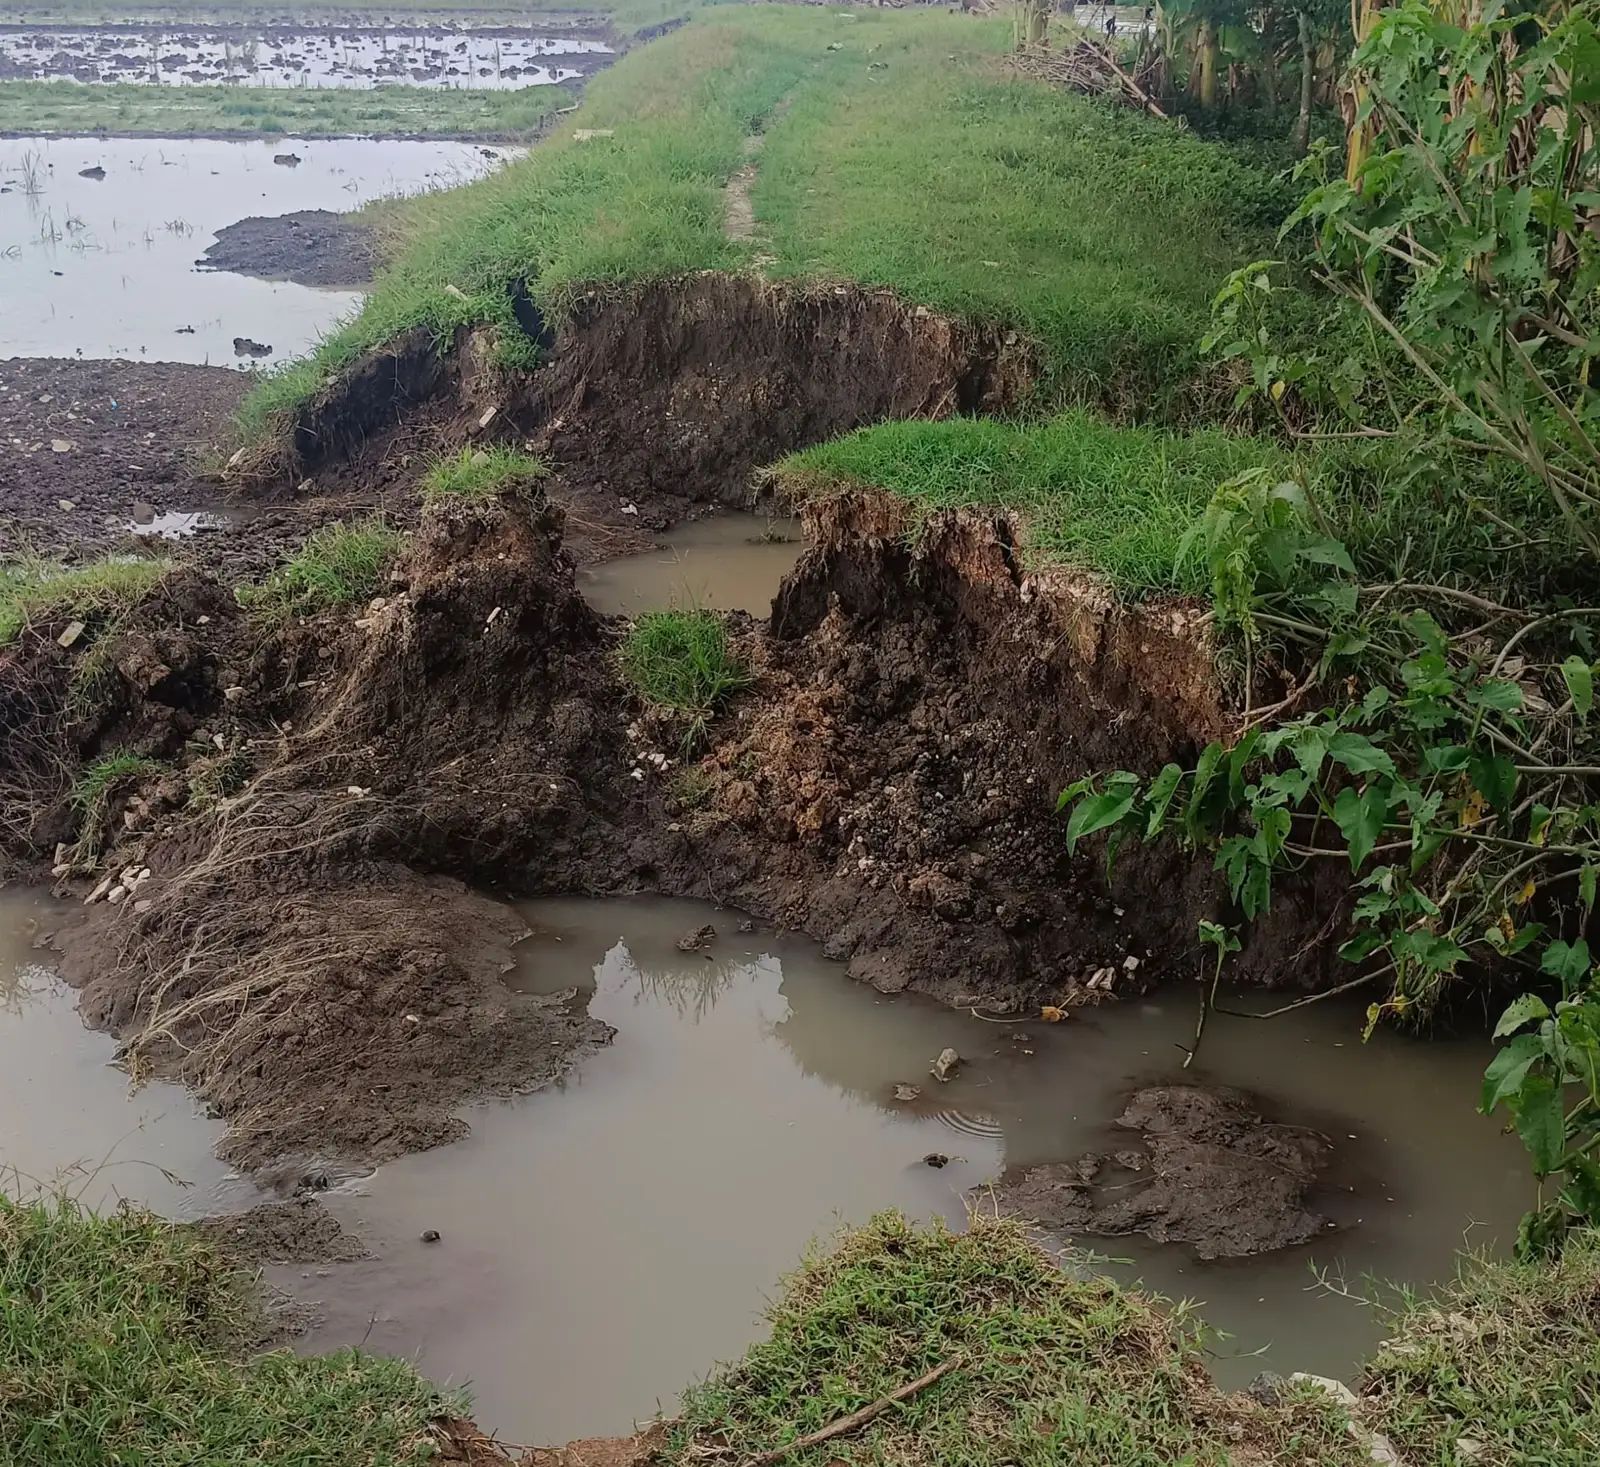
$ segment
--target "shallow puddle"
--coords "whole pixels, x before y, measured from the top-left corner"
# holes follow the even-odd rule
[[[766,617],[784,576],[793,568],[804,546],[797,520],[731,513],[681,523],[662,535],[663,544],[656,549],[578,569],[578,585],[585,598],[601,614],[635,616],[647,610],[694,606]]]
[[[1195,1017],[1188,989],[1080,1013],[1062,1025],[1003,1025],[853,984],[808,941],[764,931],[737,935],[735,914],[688,902],[647,899],[524,903],[537,934],[520,947],[515,983],[549,993],[573,988],[618,1035],[558,1090],[472,1109],[469,1140],[397,1162],[327,1200],[380,1254],[310,1285],[293,1272],[277,1281],[315,1290],[328,1318],[307,1348],[353,1341],[411,1357],[438,1380],[472,1384],[479,1420],[517,1441],[549,1441],[622,1431],[759,1335],[762,1302],[812,1238],[887,1206],[960,1220],[964,1193],[1011,1164],[1063,1159],[1116,1143],[1109,1124],[1135,1083],[1175,1078]],[[1267,1259],[1202,1266],[1180,1250],[1128,1239],[1094,1241],[1098,1250],[1134,1261],[1117,1273],[1205,1303],[1204,1319],[1236,1337],[1219,1346],[1218,1375],[1239,1385],[1261,1368],[1347,1374],[1383,1331],[1372,1310],[1313,1288],[1313,1264],[1358,1283],[1365,1273],[1423,1284],[1446,1275],[1459,1246],[1508,1240],[1531,1191],[1521,1146],[1472,1110],[1487,1044],[1380,1035],[1362,1047],[1358,1009],[1322,1002],[1266,1023],[1215,1016],[1191,1079],[1249,1087],[1274,1117],[1319,1125],[1337,1144],[1332,1189],[1313,1200],[1343,1226],[1326,1240]],[[948,1045],[967,1061],[948,1085],[929,1078],[929,1061]],[[680,953],[676,940],[709,921],[719,932],[708,953]],[[921,1087],[916,1102],[894,1101],[897,1081]],[[935,1151],[952,1159],[937,1170],[921,1160]]]
[[[529,35],[526,31],[468,32],[435,29],[239,30],[131,28],[0,28],[0,78],[178,86],[230,84],[266,88],[369,88],[386,85],[499,90],[554,83],[582,74],[582,69],[557,59],[610,53],[599,41]]]
[[[514,151],[456,143],[348,139],[249,141],[64,138],[0,141],[0,356],[74,356],[208,364],[271,365],[306,352],[338,319],[360,305],[360,292],[325,290],[200,269],[194,264],[222,227],[249,216],[273,216],[304,209],[351,210],[374,199],[455,186],[499,167]],[[270,347],[265,355],[240,350],[235,340]],[[298,166],[274,164],[274,156],[294,156]],[[103,177],[82,177],[83,170],[103,170]]]
[[[100,1211],[127,1197],[174,1217],[194,1218],[237,1210],[263,1200],[256,1188],[230,1171],[213,1153],[224,1126],[199,1114],[192,1098],[180,1086],[152,1083],[131,1094],[127,1073],[112,1063],[117,1045],[110,1036],[85,1030],[76,1011],[76,997],[48,968],[48,955],[33,946],[62,920],[61,906],[27,889],[0,888],[0,1117],[0,1188],[13,1195],[58,1184]]]

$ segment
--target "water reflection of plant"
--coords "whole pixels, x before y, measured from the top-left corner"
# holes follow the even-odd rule
[[[744,962],[717,962],[708,955],[688,955],[680,966],[662,969],[635,968],[638,987],[635,1002],[662,1002],[678,1014],[698,1023],[714,1008],[719,999],[737,983],[750,980],[751,965]]]

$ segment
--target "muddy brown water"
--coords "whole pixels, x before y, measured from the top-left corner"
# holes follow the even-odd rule
[[[251,1207],[264,1199],[256,1187],[227,1168],[213,1153],[224,1126],[202,1115],[191,1096],[180,1086],[154,1082],[131,1094],[127,1074],[115,1065],[116,1043],[110,1036],[88,1032],[78,1018],[75,995],[52,973],[48,953],[34,946],[62,920],[62,907],[36,892],[0,888],[0,1117],[0,1187],[12,1193],[60,1187],[98,1210],[114,1206],[120,1197],[135,1199],[174,1217],[194,1218]]]
[[[247,141],[98,138],[0,140],[0,356],[93,357],[219,365],[272,366],[303,353],[362,301],[359,291],[320,289],[196,267],[218,230],[243,218],[315,209],[350,211],[376,199],[456,186],[495,170],[518,151],[439,141],[336,139]],[[235,339],[271,348],[265,356],[239,355]],[[274,164],[275,156],[295,156],[295,168]],[[84,178],[81,170],[103,168],[104,177]]]
[[[1384,1032],[1362,1045],[1360,1008],[1328,1000],[1264,1022],[1215,1015],[1194,1069],[1179,1069],[1195,1020],[1190,984],[1076,1013],[1065,1024],[999,1023],[853,983],[808,940],[762,928],[740,935],[737,914],[684,900],[543,900],[518,906],[532,928],[509,983],[583,1005],[616,1028],[616,1040],[551,1091],[471,1108],[466,1141],[402,1159],[324,1195],[330,1210],[374,1250],[373,1259],[328,1270],[269,1270],[323,1316],[303,1349],[353,1343],[410,1357],[435,1380],[470,1386],[479,1421],[515,1441],[551,1441],[623,1431],[760,1335],[763,1303],[812,1239],[888,1206],[957,1223],[1001,1169],[1115,1147],[1113,1119],[1136,1084],[1178,1077],[1251,1089],[1272,1118],[1315,1124],[1335,1141],[1335,1162],[1313,1203],[1340,1223],[1325,1239],[1273,1256],[1212,1265],[1137,1238],[1087,1240],[1119,1277],[1201,1303],[1204,1320],[1233,1337],[1215,1342],[1213,1368],[1226,1385],[1241,1385],[1262,1367],[1348,1376],[1384,1331],[1375,1311],[1316,1286],[1313,1267],[1358,1288],[1366,1275],[1425,1286],[1449,1275],[1457,1248],[1506,1246],[1532,1191],[1520,1145],[1472,1108],[1489,1045],[1480,1038],[1415,1041]],[[194,1192],[148,1194],[188,1214],[242,1204],[207,1150],[217,1131],[166,1090],[145,1089],[131,1103],[104,1036],[83,1032],[65,1000],[13,1004],[0,1013],[0,1057],[17,1050],[31,1080],[6,1071],[6,1149],[36,1174],[118,1143],[129,1196],[162,1181],[139,1165],[161,1135],[168,1166],[197,1180]],[[0,891],[1,972],[24,965],[34,986],[49,984],[29,943],[49,918],[32,897]],[[930,1060],[948,1045],[966,1060],[948,1085],[929,1077]],[[130,1106],[160,1100],[165,1131],[132,1129]],[[62,1139],[56,1113],[82,1090],[83,1129]],[[719,931],[708,952],[680,952],[677,939],[709,922]],[[921,1088],[917,1101],[895,1101],[897,1082]],[[53,1063],[29,1056],[55,1044]]]
[[[590,604],[602,614],[634,616],[646,610],[695,606],[767,617],[783,577],[794,567],[804,546],[799,521],[736,512],[680,523],[662,535],[662,544],[651,550],[578,569],[578,587]]]

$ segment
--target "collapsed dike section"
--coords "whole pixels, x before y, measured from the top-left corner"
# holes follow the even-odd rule
[[[1088,979],[1110,966],[1123,990],[1197,973],[1196,920],[1227,915],[1210,863],[1167,846],[1123,850],[1109,876],[1099,848],[1067,856],[1055,795],[1086,771],[1184,760],[1230,728],[1199,606],[1172,601],[1123,606],[1093,578],[1024,569],[1009,518],[961,511],[913,523],[903,502],[861,491],[804,506],[809,545],[765,622],[729,618],[755,681],[710,728],[708,748],[686,758],[678,727],[641,704],[616,667],[620,625],[593,612],[577,591],[555,493],[428,509],[385,594],[369,605],[261,635],[223,587],[199,570],[174,571],[146,603],[97,643],[96,708],[65,716],[74,658],[45,627],[0,657],[6,845],[38,862],[75,832],[61,771],[118,748],[166,761],[171,770],[118,793],[103,817],[117,839],[108,866],[149,868],[134,901],[92,903],[56,940],[88,1021],[118,1034],[132,1072],[182,1077],[229,1123],[226,1159],[289,1188],[345,1164],[362,1167],[459,1136],[462,1102],[547,1084],[610,1036],[606,1026],[502,985],[522,923],[485,894],[661,894],[710,898],[812,936],[859,981],[1004,1013],[1093,1000]],[[701,498],[722,498],[779,451],[900,408],[890,391],[821,409],[792,359],[736,356],[722,373],[688,368],[638,393],[632,375],[698,351],[674,324],[605,317],[527,382],[498,378],[499,417],[526,431],[560,421],[557,483],[622,428],[618,414],[672,415],[683,437],[631,444],[630,475],[733,461],[701,482]],[[1288,885],[1253,930],[1236,972],[1244,982],[1326,987],[1339,893]],[[944,343],[936,363],[896,379],[927,413],[1026,383],[998,337],[965,375],[957,327],[901,308],[897,330]],[[459,355],[440,365],[435,400],[476,424],[486,378]],[[787,420],[760,395],[781,379],[795,391]],[[782,308],[826,320],[830,299],[812,293]],[[682,310],[707,311],[713,286],[697,277]],[[890,331],[869,354],[902,349]],[[855,380],[847,352],[834,388]],[[757,303],[771,287],[735,282]]]

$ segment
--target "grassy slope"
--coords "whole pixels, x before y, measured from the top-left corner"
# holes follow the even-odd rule
[[[303,1467],[421,1463],[432,1453],[428,1421],[452,1406],[403,1362],[348,1351],[305,1359],[283,1350],[241,1365],[232,1351],[249,1338],[256,1308],[248,1288],[195,1236],[135,1209],[95,1218],[66,1201],[28,1204],[0,1199],[0,1464],[105,1467],[116,1462],[161,1467],[248,1463]]]
[[[1205,590],[1207,570],[1198,555],[1179,562],[1179,544],[1218,484],[1249,466],[1276,463],[1281,456],[1266,443],[1213,431],[1173,434],[1154,428],[1115,428],[1081,411],[1069,411],[1039,424],[1014,425],[983,419],[888,423],[790,455],[777,469],[787,491],[800,499],[844,488],[866,486],[905,496],[919,512],[994,505],[1018,512],[1025,527],[1023,543],[1036,560],[1070,563],[1101,571],[1127,591],[1173,590],[1197,594]]]
[[[397,87],[370,89],[247,89],[234,86],[158,87],[134,84],[90,86],[72,82],[0,81],[0,133],[43,134],[103,131],[123,135],[282,134],[300,136],[380,135],[514,140],[530,136],[555,108],[571,105],[571,93],[555,85],[497,92]]]
[[[894,287],[914,301],[1001,318],[1037,336],[1069,387],[1098,396],[1113,390],[1135,407],[1185,381],[1218,273],[1264,247],[1265,233],[1238,216],[1271,214],[1266,177],[1218,147],[1003,72],[1008,24],[940,13],[859,12],[853,20],[809,6],[738,6],[704,9],[693,24],[632,54],[592,83],[582,111],[523,163],[490,180],[408,209],[410,243],[357,320],[332,338],[313,361],[271,382],[250,400],[249,422],[298,401],[331,370],[410,325],[511,324],[506,282],[525,277],[549,306],[577,287],[744,265],[758,252],[776,256],[774,274],[851,278]],[[740,163],[743,138],[758,130],[767,134],[754,201],[767,240],[733,244],[721,234],[722,186]],[[576,143],[575,129],[613,129],[615,136]]]
[[[1201,1367],[1198,1332],[1103,1278],[1077,1279],[1036,1247],[1019,1224],[975,1217],[969,1234],[914,1228],[892,1213],[845,1234],[832,1253],[812,1256],[785,1284],[770,1312],[771,1337],[683,1397],[683,1419],[671,1430],[664,1459],[681,1467],[717,1455],[740,1463],[808,1434],[957,1358],[961,1363],[948,1375],[846,1439],[792,1452],[785,1467],[821,1467],[840,1461],[901,1467],[1055,1467],[1069,1463],[1097,1467],[1219,1467],[1276,1461],[1307,1467],[1354,1467],[1367,1461],[1324,1396],[1309,1391],[1274,1409],[1216,1392]]]

